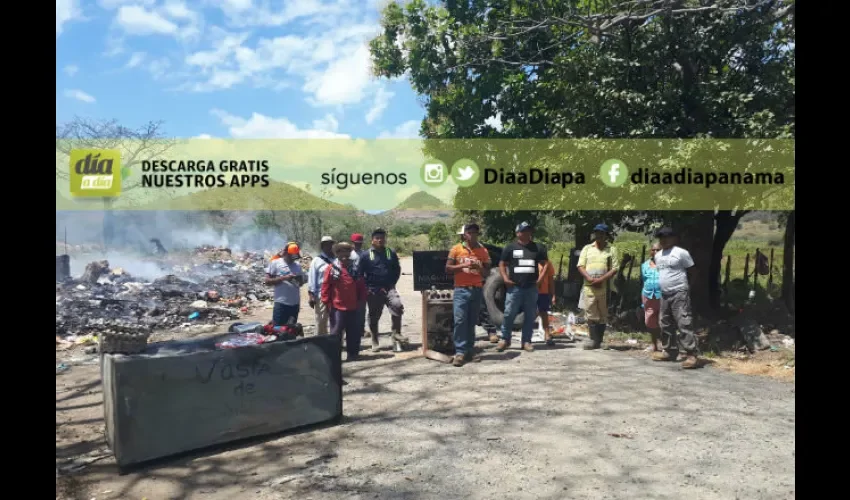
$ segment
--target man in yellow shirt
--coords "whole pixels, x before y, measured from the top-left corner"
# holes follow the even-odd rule
[[[608,243],[609,229],[606,224],[599,224],[594,227],[594,242],[587,245],[582,249],[577,265],[578,270],[584,278],[584,285],[581,293],[580,306],[585,310],[588,327],[589,339],[583,346],[584,349],[599,349],[602,345],[604,333],[607,325],[608,315],[608,291],[613,284],[611,280],[617,273],[620,265],[618,254],[615,248]]]

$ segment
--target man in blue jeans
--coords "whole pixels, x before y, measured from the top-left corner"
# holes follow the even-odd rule
[[[478,321],[482,298],[483,277],[487,274],[490,266],[489,254],[486,248],[478,242],[479,226],[473,222],[462,227],[459,233],[464,241],[451,248],[445,269],[447,273],[454,275],[453,311],[454,324],[453,337],[455,347],[454,366],[459,367],[470,361],[480,361],[480,357],[475,352],[475,329]]]
[[[538,283],[541,278],[539,263],[549,267],[547,250],[544,245],[531,241],[533,228],[529,223],[523,222],[516,227],[517,240],[505,246],[499,264],[499,269],[506,287],[505,307],[501,341],[497,344],[497,351],[501,352],[510,347],[514,320],[520,312],[524,313],[521,337],[521,349],[530,352],[534,350],[531,341],[535,324],[538,296]]]
[[[274,326],[281,326],[290,323],[297,323],[300,309],[300,288],[306,281],[303,271],[296,261],[301,258],[299,246],[294,242],[290,242],[270,261],[266,272],[265,285],[274,286],[274,299],[273,320]]]

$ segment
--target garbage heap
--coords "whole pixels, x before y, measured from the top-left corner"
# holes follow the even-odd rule
[[[233,319],[270,299],[271,289],[262,283],[269,256],[260,253],[244,252],[235,255],[228,248],[214,247],[198,247],[185,262],[160,261],[164,276],[150,281],[135,277],[120,268],[111,268],[108,261],[98,261],[90,263],[81,277],[68,279],[56,284],[56,336],[74,335],[79,336],[103,333],[150,333],[156,330],[169,329],[190,324],[213,324]]]

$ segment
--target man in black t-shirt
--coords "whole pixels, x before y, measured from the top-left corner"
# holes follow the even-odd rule
[[[497,351],[501,352],[510,347],[513,323],[518,313],[524,313],[521,337],[521,348],[526,351],[534,351],[531,342],[536,317],[538,293],[538,282],[545,273],[540,273],[538,263],[544,263],[548,267],[548,252],[544,245],[531,241],[533,228],[529,223],[523,222],[516,227],[517,240],[505,246],[499,264],[499,269],[506,286],[505,307],[501,341],[497,344]]]

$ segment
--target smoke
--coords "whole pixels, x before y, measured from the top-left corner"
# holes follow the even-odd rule
[[[89,211],[85,212],[57,212],[56,236],[57,254],[65,252],[62,246],[66,240],[71,249],[71,272],[74,277],[83,274],[86,263],[96,260],[108,260],[111,268],[123,268],[126,272],[143,279],[153,279],[171,273],[171,267],[153,260],[158,257],[153,239],[159,240],[168,253],[168,259],[201,246],[229,247],[233,252],[274,252],[282,248],[289,240],[285,234],[256,227],[253,212],[201,212],[165,211],[159,212],[143,211]],[[312,253],[311,245],[302,245],[305,250]],[[75,247],[85,249],[74,252]]]

